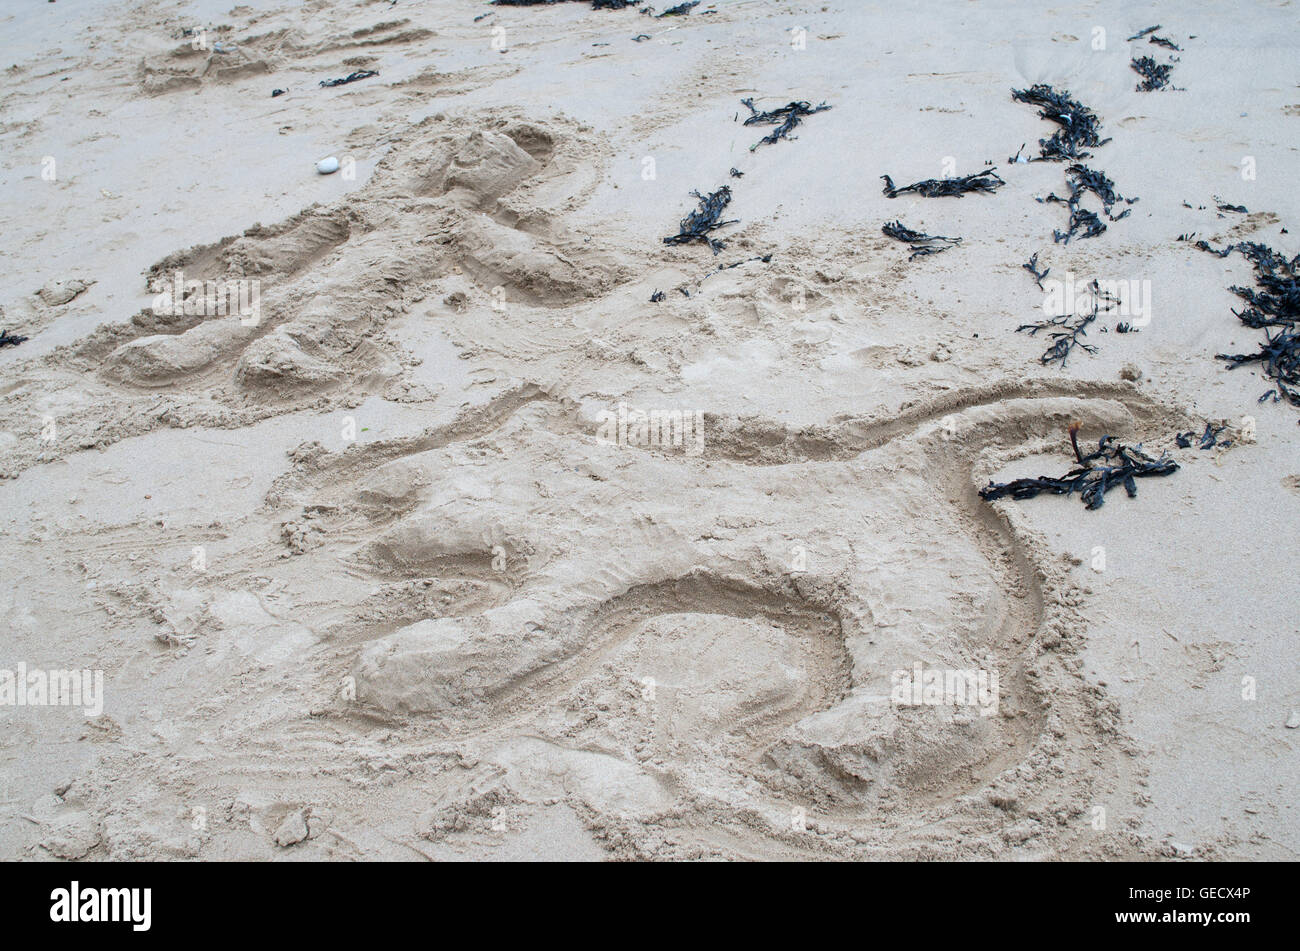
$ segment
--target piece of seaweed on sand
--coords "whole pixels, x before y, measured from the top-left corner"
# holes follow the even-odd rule
[[[784,106],[774,110],[764,112],[757,110],[751,97],[741,101],[750,111],[751,115],[744,121],[743,125],[777,125],[776,129],[750,148],[751,152],[762,144],[774,144],[784,138],[792,138],[788,133],[799,125],[804,117],[833,108],[824,102],[815,107],[805,101],[791,102]]]
[[[1162,27],[1158,23],[1157,25],[1146,28],[1127,38],[1126,42],[1131,42],[1137,40],[1154,33]]]
[[[660,13],[655,14],[655,18],[660,18],[674,16],[688,15],[693,8],[699,5],[702,0],[689,0],[689,2],[684,2],[676,5]]]
[[[882,233],[894,239],[908,244],[912,247],[908,261],[921,257],[941,253],[961,243],[962,238],[931,235],[915,231],[906,227],[899,220],[882,225]]]
[[[1300,335],[1293,328],[1273,332],[1265,331],[1266,338],[1258,352],[1249,354],[1216,354],[1218,358],[1230,362],[1230,368],[1253,362],[1263,362],[1265,375],[1274,381],[1275,387],[1262,394],[1258,401],[1262,403],[1271,398],[1274,403],[1284,398],[1293,405],[1300,406]]]
[[[1227,427],[1223,425],[1216,426],[1207,420],[1203,434],[1197,438],[1194,431],[1176,434],[1176,443],[1181,448],[1189,448],[1193,440],[1199,440],[1199,450],[1207,450],[1219,444],[1226,447],[1231,445],[1231,440],[1225,440],[1220,443],[1218,437]]]
[[[1087,510],[1102,508],[1107,491],[1122,484],[1130,498],[1137,495],[1136,478],[1170,475],[1179,469],[1178,464],[1165,455],[1155,458],[1144,452],[1140,445],[1130,446],[1120,443],[1112,436],[1106,435],[1099,440],[1097,450],[1084,456],[1080,451],[1077,438],[1080,424],[1074,423],[1068,428],[1077,465],[1062,476],[1054,477],[1020,478],[1007,483],[991,483],[979,491],[981,498],[991,501],[1005,497],[1020,500],[1032,498],[1044,492],[1067,496],[1078,492]]]
[[[1265,338],[1257,352],[1238,354],[1216,354],[1216,358],[1227,361],[1230,369],[1257,362],[1262,363],[1264,375],[1276,386],[1260,396],[1259,402],[1286,400],[1293,405],[1300,406],[1300,334],[1296,331],[1300,322],[1300,254],[1290,259],[1259,242],[1240,242],[1215,251],[1206,241],[1197,241],[1195,247],[1224,258],[1234,251],[1241,253],[1253,266],[1256,288],[1234,286],[1229,289],[1247,304],[1241,310],[1232,312],[1245,326],[1264,331]]]
[[[1050,267],[1040,271],[1038,268],[1038,261],[1039,253],[1035,252],[1027,262],[1020,266],[1033,275],[1039,288],[1043,290],[1042,280],[1047,277],[1050,272]]]
[[[1104,173],[1076,163],[1068,167],[1066,171],[1067,184],[1070,186],[1072,197],[1079,198],[1084,192],[1091,192],[1102,201],[1105,212],[1109,216],[1113,206],[1121,202],[1133,205],[1138,199],[1126,199],[1115,190],[1113,182]],[[1111,220],[1118,220],[1126,215],[1127,211],[1118,216],[1112,216]]]
[[[678,234],[663,238],[664,244],[685,244],[695,241],[707,243],[715,255],[724,249],[726,245],[721,241],[710,237],[709,233],[725,225],[738,222],[735,220],[721,220],[721,214],[732,198],[730,187],[725,185],[706,196],[695,190],[690,194],[700,200],[698,207],[681,220]]]
[[[1229,256],[1235,248],[1235,245],[1229,245],[1222,249],[1218,250],[1213,249],[1205,240],[1198,240],[1193,245],[1199,249],[1205,251],[1221,258],[1225,258]]]
[[[1090,109],[1070,97],[1068,92],[1059,92],[1046,84],[1036,84],[1026,89],[1012,91],[1012,98],[1016,101],[1038,106],[1040,117],[1056,123],[1060,128],[1049,138],[1039,140],[1040,157],[1030,161],[1070,161],[1090,158],[1092,154],[1082,149],[1100,147],[1112,140],[1100,138],[1100,120]]]
[[[28,337],[14,334],[12,334],[6,330],[0,330],[0,347],[7,346],[16,346],[24,342],[29,339]]]
[[[1055,242],[1068,244],[1077,235],[1085,238],[1094,237],[1106,231],[1106,225],[1096,213],[1081,207],[1081,201],[1084,195],[1090,192],[1101,200],[1104,212],[1110,221],[1118,221],[1128,216],[1132,209],[1126,209],[1117,215],[1111,213],[1114,206],[1121,202],[1131,205],[1140,199],[1127,199],[1116,191],[1113,182],[1103,173],[1077,163],[1066,168],[1066,178],[1070,193],[1068,198],[1063,198],[1052,193],[1040,201],[1047,203],[1065,203],[1071,212],[1067,231],[1054,231],[1053,237]]]
[[[1089,238],[1098,236],[1107,230],[1107,226],[1095,212],[1080,207],[1071,203],[1069,225],[1067,231],[1053,230],[1053,242],[1068,244],[1070,240],[1076,237]]]
[[[352,83],[367,78],[379,75],[377,71],[373,70],[356,70],[345,77],[319,81],[319,86],[324,87],[335,87]]]
[[[891,199],[908,192],[914,192],[924,197],[960,197],[967,192],[993,193],[1005,183],[993,169],[986,169],[981,172],[955,178],[923,180],[903,187],[896,187],[888,174],[880,176],[884,183],[883,194]]]
[[[1076,346],[1089,353],[1097,353],[1097,348],[1081,339],[1087,334],[1087,329],[1103,311],[1109,312],[1112,305],[1120,303],[1112,294],[1101,291],[1095,278],[1088,286],[1091,305],[1091,310],[1083,313],[1062,314],[1039,322],[1023,324],[1016,328],[1016,332],[1027,332],[1033,337],[1040,331],[1049,331],[1050,344],[1040,357],[1040,361],[1044,366],[1058,361],[1063,369]]]
[[[1136,87],[1137,91],[1145,92],[1161,90],[1169,87],[1169,80],[1173,67],[1173,63],[1165,64],[1157,63],[1151,56],[1135,57],[1131,62],[1130,67],[1142,77],[1142,81]]]

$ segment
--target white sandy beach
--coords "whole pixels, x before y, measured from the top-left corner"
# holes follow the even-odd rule
[[[821,3],[716,0],[673,18],[570,2],[516,9],[467,0],[220,3],[57,0],[0,9],[0,328],[28,339],[0,353],[0,671],[102,671],[102,711],[0,698],[0,859],[520,860],[701,859],[1294,860],[1300,852],[1300,634],[1294,573],[1300,561],[1300,406],[1257,401],[1271,385],[1257,363],[1230,370],[1215,354],[1255,351],[1265,336],[1235,317],[1252,265],[1195,248],[1257,241],[1288,257],[1300,253],[1298,15],[1293,2]],[[1086,161],[1135,201],[1098,236],[1054,242],[1067,220],[1065,162],[1009,162],[1057,129],[1010,93],[1042,82],[1088,105],[1108,138]],[[1179,465],[1088,511],[1076,495],[986,501],[981,486],[1070,470],[1070,423],[1088,450],[1107,434]],[[1122,282],[1144,294],[1134,334],[1101,317],[1064,365],[1044,362],[1044,292],[1022,266],[1035,252],[1054,280]],[[996,675],[994,703],[899,703],[894,674],[916,666]],[[245,314],[197,315],[159,304],[178,279],[244,289]],[[705,243],[665,244],[702,194],[731,188],[716,255]],[[993,194],[885,197],[881,185],[971,175],[989,167],[1006,182]],[[773,126],[744,125],[749,97],[760,110],[826,102],[785,139],[751,149]],[[962,243],[916,260],[880,228],[893,220]],[[692,425],[679,446],[636,437],[635,410]],[[1174,61],[1172,89],[1139,93],[1131,58]],[[1127,38],[1156,23],[1179,51]],[[358,69],[378,75],[322,88]],[[1208,422],[1220,444],[1196,448]]]

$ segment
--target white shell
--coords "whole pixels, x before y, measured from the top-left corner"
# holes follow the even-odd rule
[[[335,172],[339,169],[340,165],[338,158],[331,156],[321,160],[316,163],[316,168],[319,173],[324,174],[330,174]]]

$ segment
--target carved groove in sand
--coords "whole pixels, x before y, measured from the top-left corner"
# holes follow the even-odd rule
[[[179,42],[170,51],[145,56],[137,63],[136,78],[142,91],[154,95],[197,89],[209,82],[231,82],[272,73],[285,65],[298,66],[318,56],[319,69],[337,69],[341,52],[354,51],[362,61],[349,61],[348,66],[372,65],[374,58],[365,55],[366,50],[424,42],[436,36],[435,32],[426,28],[412,26],[410,19],[399,19],[349,31],[326,32],[317,40],[301,27],[284,27],[268,30],[239,29],[223,24],[178,38]],[[318,28],[318,21],[308,25]]]
[[[501,120],[478,127],[427,119],[382,164],[367,184],[328,208],[310,208],[283,223],[171,255],[151,268],[149,278],[165,287],[180,270],[187,281],[261,281],[261,320],[251,327],[233,317],[139,314],[130,325],[100,332],[79,348],[79,356],[102,358],[107,379],[137,386],[156,386],[199,379],[234,395],[259,400],[302,402],[313,393],[373,378],[372,390],[401,373],[397,355],[369,337],[385,320],[424,296],[431,282],[460,265],[486,288],[503,287],[508,296],[532,305],[556,306],[597,295],[612,286],[612,270],[594,254],[584,252],[579,265],[549,223],[562,194],[567,199],[582,188],[577,154],[585,147],[572,130],[560,131],[529,122]],[[356,262],[367,263],[358,282]]]
[[[760,841],[787,838],[780,825],[792,804],[814,811],[832,842],[874,817],[888,816],[891,829],[946,820],[970,808],[969,794],[1082,810],[1060,779],[1061,770],[1098,775],[1096,738],[1114,729],[1114,712],[1060,655],[1072,635],[1063,576],[1040,562],[1035,543],[1016,529],[1014,510],[980,503],[975,475],[1027,442],[1061,432],[1072,418],[1121,434],[1150,424],[1164,412],[1123,384],[1031,382],[976,388],[905,409],[889,420],[848,419],[798,432],[752,421],[710,419],[714,439],[703,461],[646,452],[617,456],[637,520],[616,550],[584,551],[575,516],[618,518],[621,510],[603,504],[600,482],[569,488],[567,499],[520,491],[509,474],[446,492],[466,470],[465,454],[489,446],[545,487],[549,467],[564,462],[580,439],[582,457],[600,457],[573,404],[528,385],[421,437],[316,458],[308,470],[282,479],[273,500],[350,499],[368,528],[321,533],[342,563],[377,577],[498,582],[478,609],[403,615],[404,624],[351,630],[359,702],[409,733],[500,746],[504,763],[516,735],[546,736],[545,750],[597,750],[631,765],[672,802]],[[896,537],[848,528],[809,543],[815,550],[840,549],[823,567],[790,574],[771,553],[768,526],[743,525],[733,539],[702,542],[697,523],[678,509],[675,522],[656,512],[653,489],[699,473],[709,458],[722,461],[730,476],[712,479],[761,510],[763,495],[799,479],[825,478],[836,492],[866,491],[884,472],[906,472],[917,487],[870,519],[880,527],[903,525]],[[992,718],[889,703],[889,673],[919,659],[929,666],[997,668],[1001,679],[1001,712]],[[932,565],[891,577],[888,551],[957,520],[963,528]],[[907,599],[908,585],[951,587],[953,609],[930,619]],[[718,839],[695,829],[680,840],[734,849],[733,830]],[[715,502],[697,481],[690,506],[706,510]],[[655,815],[666,802],[658,792],[645,805]],[[960,440],[937,422],[955,416]],[[508,507],[493,504],[511,490],[519,497]]]
[[[142,310],[126,322],[103,325],[81,340],[41,359],[50,372],[37,384],[21,377],[0,414],[4,427],[25,433],[48,413],[58,418],[61,438],[52,444],[41,443],[39,430],[6,453],[5,468],[18,472],[37,458],[103,445],[165,426],[241,426],[288,411],[349,406],[372,394],[403,402],[433,397],[410,381],[411,354],[385,327],[397,319],[429,321],[420,334],[439,332],[435,306],[412,307],[449,282],[478,310],[495,318],[494,301],[506,302],[525,328],[534,309],[560,307],[601,297],[622,280],[626,270],[611,253],[587,245],[562,219],[596,187],[601,143],[569,119],[533,120],[495,113],[455,119],[429,118],[403,133],[364,185],[327,206],[313,206],[272,226],[255,225],[240,235],[177,252],[157,263],[147,272],[151,295],[175,286],[176,277],[229,291],[238,282],[259,287],[256,320],[230,310],[239,303],[230,292],[225,313],[211,314],[178,300]]]

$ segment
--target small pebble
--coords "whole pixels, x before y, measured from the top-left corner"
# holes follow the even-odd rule
[[[334,155],[321,160],[316,163],[316,169],[321,174],[331,174],[337,171],[340,166],[339,160]]]
[[[275,843],[283,849],[307,839],[309,835],[308,825],[303,811],[296,811],[289,814],[283,821],[273,836]]]

